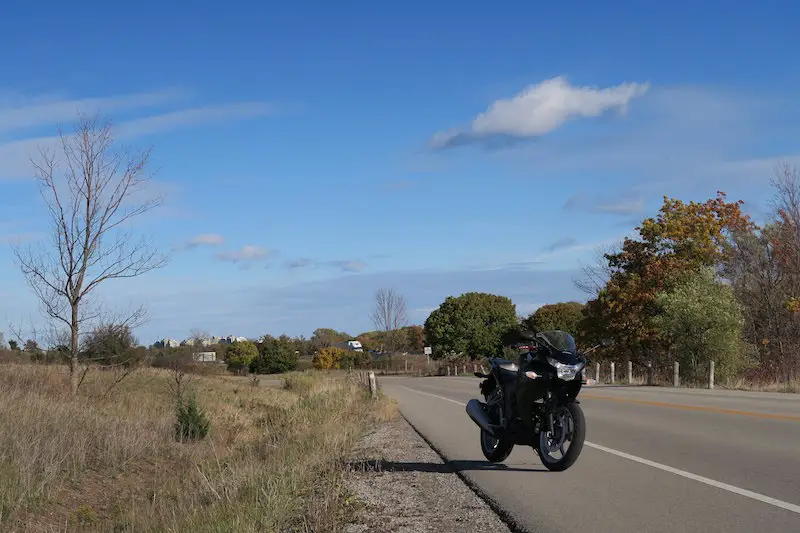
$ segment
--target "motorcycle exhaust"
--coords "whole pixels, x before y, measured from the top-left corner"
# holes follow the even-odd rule
[[[466,411],[468,415],[476,425],[497,439],[497,436],[491,426],[491,423],[485,410],[485,404],[476,399],[470,399],[466,405]]]

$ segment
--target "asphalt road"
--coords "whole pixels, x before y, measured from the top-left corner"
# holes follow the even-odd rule
[[[565,473],[548,473],[530,447],[517,447],[504,464],[496,467],[486,462],[479,448],[479,428],[465,415],[464,404],[471,398],[479,398],[478,378],[380,378],[382,390],[398,401],[402,414],[467,478],[515,520],[520,529],[539,532],[782,532],[800,532],[800,397],[794,395],[636,387],[585,387],[579,396],[587,421],[587,441],[578,462]]]

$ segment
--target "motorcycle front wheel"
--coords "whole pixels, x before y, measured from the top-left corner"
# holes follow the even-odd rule
[[[513,449],[514,444],[504,439],[497,439],[482,429],[480,431],[480,440],[482,452],[487,460],[492,463],[498,463],[504,461],[510,454]]]
[[[539,443],[537,447],[538,454],[545,467],[551,471],[564,471],[573,465],[581,452],[585,438],[585,419],[582,410],[577,403],[568,403],[556,408],[553,413],[554,424],[552,433],[545,427],[539,434]]]

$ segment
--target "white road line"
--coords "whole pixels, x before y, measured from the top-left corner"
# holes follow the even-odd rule
[[[442,396],[430,393],[420,391],[404,386],[400,386],[403,388],[410,391],[415,393],[432,397],[447,401],[458,405],[464,407],[467,405],[456,400]]]
[[[629,460],[655,468],[733,493],[755,500],[772,505],[776,507],[800,514],[800,506],[779,500],[751,491],[718,481],[681,470],[659,463],[600,445],[586,441],[585,445]]]
[[[666,465],[594,443],[585,440],[584,444],[589,447],[623,458],[698,482],[761,502],[795,513],[800,515],[800,506],[745,489],[701,476]],[[401,386],[403,388],[415,393],[432,397],[443,400],[465,407],[465,403],[442,396]]]

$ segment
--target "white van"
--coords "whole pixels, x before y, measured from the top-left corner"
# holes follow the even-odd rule
[[[363,348],[360,342],[356,340],[349,340],[347,344],[349,350],[359,352],[363,352]]]

